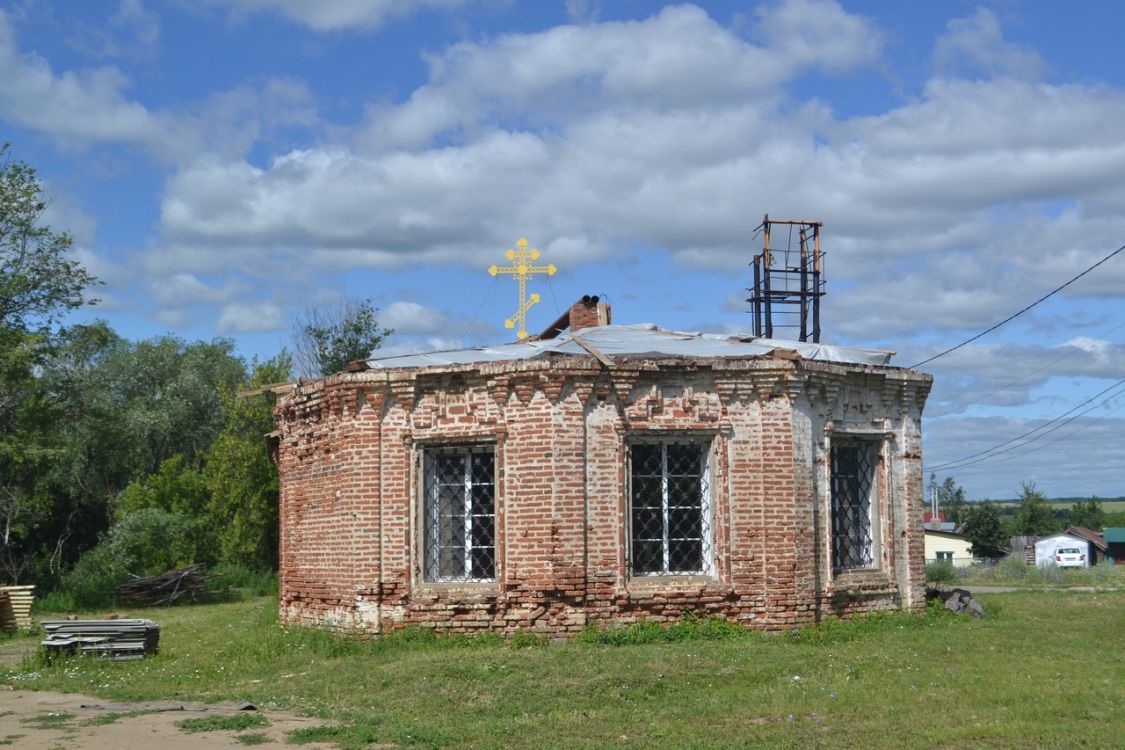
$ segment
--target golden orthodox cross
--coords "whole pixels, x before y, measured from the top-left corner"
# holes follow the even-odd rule
[[[518,281],[519,306],[515,314],[504,321],[505,328],[510,329],[518,324],[517,337],[521,340],[527,338],[526,321],[526,313],[532,306],[540,301],[540,294],[532,293],[529,298],[526,294],[526,281],[533,273],[545,273],[552,277],[557,271],[556,265],[538,266],[530,265],[531,261],[537,260],[541,253],[536,249],[528,250],[528,241],[521,237],[517,243],[518,250],[508,249],[505,257],[515,265],[500,267],[492,264],[487,271],[494,277],[500,274],[510,274]]]

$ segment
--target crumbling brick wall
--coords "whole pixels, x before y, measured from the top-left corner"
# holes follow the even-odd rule
[[[780,630],[825,617],[922,604],[923,578],[920,417],[930,378],[905,369],[767,358],[749,360],[620,358],[608,369],[590,358],[570,358],[347,373],[300,385],[277,405],[281,499],[281,616],[283,621],[378,633],[411,625],[457,631],[526,629],[553,635],[573,634],[590,622],[670,621],[691,610],[766,630]],[[710,442],[710,483],[713,565],[708,575],[639,577],[629,575],[626,457],[628,441],[641,435],[704,435]],[[420,454],[428,446],[486,443],[494,447],[496,467],[496,576],[487,583],[429,583],[423,578],[420,554]],[[827,456],[833,434],[862,434],[881,441],[878,481],[878,558],[870,569],[833,574],[829,554]]]

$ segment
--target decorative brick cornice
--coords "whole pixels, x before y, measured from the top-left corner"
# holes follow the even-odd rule
[[[611,377],[618,401],[623,407],[628,405],[633,390],[640,376],[640,370],[632,369],[615,368],[611,373]]]
[[[490,378],[487,382],[487,387],[489,394],[498,407],[502,410],[507,406],[510,395],[510,385],[507,377]]]
[[[552,404],[557,404],[566,384],[566,377],[560,374],[545,374],[540,375],[539,384],[542,391]]]
[[[390,389],[394,396],[408,413],[414,410],[416,402],[415,380],[411,379],[393,380],[390,383]]]

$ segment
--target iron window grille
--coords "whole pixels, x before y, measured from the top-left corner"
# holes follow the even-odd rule
[[[495,454],[491,447],[474,446],[454,448],[426,449],[423,455],[424,499],[423,544],[425,580],[434,582],[495,581],[496,555],[495,526]]]
[[[877,445],[870,440],[833,440],[831,447],[831,511],[833,568],[835,572],[873,567],[875,558],[874,516],[873,490],[875,485],[875,467],[877,459]]]
[[[632,575],[710,574],[712,554],[708,457],[708,444],[699,442],[663,441],[659,442],[640,442],[630,445],[630,530]]]

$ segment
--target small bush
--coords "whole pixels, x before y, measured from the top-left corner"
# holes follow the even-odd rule
[[[257,571],[233,563],[220,563],[208,569],[208,573],[219,575],[209,583],[209,589],[220,598],[228,600],[237,600],[247,597],[276,595],[278,590],[278,577],[276,571]]]
[[[69,612],[96,609],[112,605],[117,587],[131,578],[124,566],[119,562],[110,546],[104,540],[82,555],[72,570],[63,576],[60,587],[36,602],[36,611],[59,612]]]
[[[958,576],[957,571],[952,562],[947,560],[940,560],[926,565],[926,581],[934,583],[949,583],[957,580]]]

